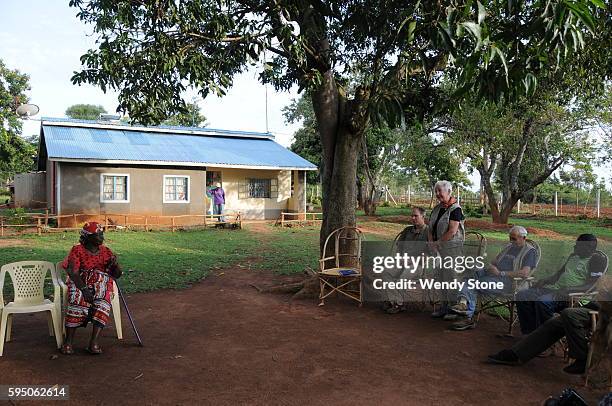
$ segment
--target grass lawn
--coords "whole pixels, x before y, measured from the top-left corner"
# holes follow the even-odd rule
[[[253,234],[245,230],[236,231],[222,230],[202,230],[204,231],[160,232],[114,232],[106,234],[106,243],[117,255],[124,270],[124,275],[121,279],[123,289],[127,292],[147,291],[165,288],[182,288],[206,276],[212,269],[234,264],[256,251],[258,243]],[[71,247],[78,242],[78,232],[57,234],[46,234],[42,236],[26,236],[22,239],[26,245],[0,248],[0,257],[4,263],[26,260],[41,260],[57,262],[65,258]]]
[[[184,288],[208,275],[212,271],[228,266],[235,266],[256,270],[269,270],[283,275],[302,273],[308,267],[317,270],[319,253],[319,226],[283,228],[260,224],[258,230],[249,225],[244,230],[218,230],[214,229],[181,231],[174,233],[161,231],[151,232],[112,232],[106,234],[106,243],[118,256],[125,272],[121,282],[125,292],[138,292],[169,288]],[[545,253],[539,268],[543,270],[558,269],[558,263],[571,251],[576,234],[586,232],[592,232],[601,237],[600,248],[609,254],[612,249],[612,228],[596,221],[561,219],[556,221],[547,219],[512,218],[511,223],[554,231],[566,237],[560,241],[554,237],[535,237]],[[78,232],[22,236],[13,244],[0,245],[0,264],[24,260],[44,260],[56,262],[64,258],[72,246],[78,242]],[[406,208],[382,207],[377,211],[381,216],[377,219],[358,217],[358,223],[364,230],[367,241],[392,240],[406,225],[388,221],[384,217],[406,214]],[[475,229],[484,234],[489,242],[488,255],[496,255],[502,244],[508,239],[505,231]],[[556,255],[545,255],[552,252]]]

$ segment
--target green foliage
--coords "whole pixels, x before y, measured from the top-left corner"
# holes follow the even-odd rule
[[[296,83],[302,88],[316,88],[322,83],[325,72],[332,68],[341,85],[345,86],[352,75],[360,74],[360,84],[372,89],[370,111],[375,121],[381,118],[390,123],[397,123],[402,115],[401,102],[411,76],[422,74],[428,78],[437,70],[445,68],[453,71],[463,91],[471,89],[486,97],[497,98],[514,93],[533,92],[537,83],[535,72],[545,72],[560,64],[566,55],[581,48],[598,23],[596,2],[589,1],[475,2],[468,0],[456,2],[386,1],[341,1],[326,3],[311,1],[292,3],[263,0],[257,3],[188,1],[172,2],[93,1],[71,0],[69,5],[78,8],[78,18],[93,25],[98,46],[81,57],[84,69],[73,76],[73,83],[89,83],[119,91],[119,108],[143,124],[161,122],[173,113],[186,111],[181,96],[188,86],[194,86],[204,98],[209,93],[223,95],[232,84],[233,76],[262,59],[266,50],[273,58],[267,58],[260,76],[261,81],[273,83],[277,89],[287,89]],[[397,62],[391,62],[391,55],[396,56]],[[386,23],[372,25],[373,20]]]
[[[101,113],[102,114],[106,114],[107,112],[105,108],[101,105],[83,104],[76,104],[66,108],[65,115],[73,119],[86,120],[98,120]]]
[[[462,163],[465,157],[451,139],[444,139],[438,131],[439,127],[430,122],[422,123],[417,123],[405,130],[405,135],[401,142],[401,151],[398,165],[413,171],[422,179],[424,184],[428,189],[432,189],[438,180],[447,180],[453,183],[467,186],[471,183],[462,167]]]
[[[186,111],[176,113],[172,115],[167,119],[162,122],[162,124],[172,126],[199,127],[206,127],[207,123],[206,117],[201,113],[199,106],[195,103],[186,103]]]
[[[293,124],[298,122],[302,122],[302,127],[297,130],[294,135],[293,141],[290,147],[290,150],[316,165],[318,169],[316,172],[312,171],[307,172],[307,179],[308,183],[312,183],[319,182],[321,170],[322,156],[322,149],[319,135],[316,125],[316,120],[313,109],[311,100],[306,94],[299,98],[292,100],[291,104],[283,108],[283,114],[287,123]]]
[[[29,102],[25,92],[30,89],[28,75],[20,73],[18,70],[10,70],[0,59],[0,181],[12,177],[15,173],[26,172],[33,169],[36,150],[34,146],[25,139],[21,137],[22,127],[22,122],[17,116],[15,112],[16,107],[20,104]]]

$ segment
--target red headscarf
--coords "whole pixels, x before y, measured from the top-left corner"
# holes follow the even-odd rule
[[[102,232],[103,231],[102,227],[99,223],[95,222],[88,222],[86,223],[85,223],[82,230],[81,231],[81,235],[86,236]]]

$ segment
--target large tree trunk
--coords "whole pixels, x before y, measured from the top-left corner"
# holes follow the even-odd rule
[[[513,209],[520,198],[514,195],[512,195],[505,199],[502,203],[502,209],[499,215],[499,221],[494,221],[495,223],[504,224],[508,224],[509,217],[511,214]]]
[[[367,117],[364,109],[363,94],[356,96],[356,100],[350,102],[340,93],[331,71],[327,71],[323,76],[322,83],[312,94],[312,99],[322,146],[322,182],[323,196],[322,203],[323,219],[320,234],[320,246],[321,252],[327,236],[337,228],[356,225],[356,182],[357,164],[360,148],[360,138],[367,123]]]

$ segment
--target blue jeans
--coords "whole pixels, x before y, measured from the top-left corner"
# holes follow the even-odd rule
[[[214,204],[213,207],[213,214],[216,215],[221,215],[223,212],[224,204]],[[222,222],[225,221],[223,216],[219,217],[218,216],[218,221]]]
[[[464,298],[467,302],[467,315],[470,319],[473,316],[476,309],[477,301],[477,294],[483,294],[489,296],[497,296],[511,291],[512,287],[512,280],[508,277],[495,276],[487,273],[485,269],[479,269],[475,274],[473,278],[481,282],[503,282],[504,286],[503,290],[495,289],[469,289],[466,280],[466,284],[461,290],[458,295],[459,299]]]
[[[555,300],[556,292],[546,288],[529,288],[518,293],[516,297],[516,307],[522,334],[529,334],[535,330],[541,325],[549,319],[556,313],[568,307],[567,302]]]

